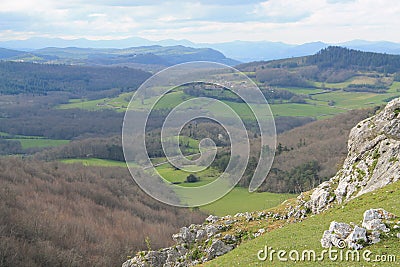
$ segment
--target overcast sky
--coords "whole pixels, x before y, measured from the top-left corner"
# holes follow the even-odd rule
[[[335,43],[357,39],[376,41],[381,40],[400,42],[400,1],[396,0],[279,0],[257,1],[235,0],[231,1],[203,0],[196,1],[116,0],[56,0],[0,0],[0,40],[23,39],[31,37],[58,37],[70,39],[80,38],[95,39],[119,39],[129,37],[141,37],[153,40],[170,39],[186,39],[196,42],[220,42],[237,40],[252,41],[266,40],[271,41],[280,41],[296,44],[315,41]]]

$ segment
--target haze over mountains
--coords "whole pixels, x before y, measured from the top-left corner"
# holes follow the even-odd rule
[[[313,54],[330,45],[336,45],[358,50],[392,54],[400,54],[400,43],[396,43],[384,41],[373,41],[357,40],[341,43],[332,44],[321,42],[313,42],[301,44],[289,44],[281,42],[260,41],[256,42],[252,41],[236,41],[220,43],[196,43],[186,40],[177,40],[169,39],[158,41],[153,41],[138,37],[134,37],[117,40],[90,40],[82,38],[80,39],[69,40],[58,38],[45,38],[39,37],[22,40],[13,40],[0,42],[0,47],[16,50],[31,51],[48,47],[60,47],[103,48],[121,48],[157,45],[164,46],[175,46],[179,45],[188,47],[199,48],[210,48],[215,49],[221,52],[228,58],[243,62],[278,59],[309,55]]]

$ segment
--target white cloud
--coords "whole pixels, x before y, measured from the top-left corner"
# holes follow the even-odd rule
[[[306,0],[298,1],[300,0],[268,0],[270,1],[263,2],[257,5],[253,12],[254,15],[261,19],[265,18],[264,19],[268,21],[285,23],[290,22],[300,21],[305,18],[311,15],[318,5],[318,2],[314,1]]]
[[[300,43],[319,40],[329,42],[339,42],[355,39],[400,41],[400,37],[397,33],[400,26],[400,5],[397,0],[383,0],[379,1],[367,0],[280,0],[256,1],[222,1],[200,0],[181,1],[175,0],[160,1],[100,0],[91,2],[80,0],[61,0],[57,1],[45,0],[21,0],[17,1],[4,1],[0,6],[0,36],[1,40],[35,36],[72,37],[87,37],[99,39],[103,37],[119,39],[128,36],[138,36],[153,39],[188,39],[198,42],[218,42],[236,40],[260,40],[283,41],[291,43]]]

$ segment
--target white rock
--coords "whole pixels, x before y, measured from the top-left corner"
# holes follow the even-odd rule
[[[223,242],[220,240],[214,240],[209,248],[206,249],[207,256],[207,260],[210,260],[227,253],[228,252],[233,249],[233,247],[229,245],[227,245]]]
[[[333,221],[332,221],[330,225],[329,230],[332,233],[334,233],[343,239],[346,239],[349,234],[353,231],[353,229],[349,224],[345,223],[340,223]]]
[[[209,215],[206,219],[207,222],[210,223],[216,223],[220,218],[217,216],[213,215]]]
[[[357,250],[363,248],[363,245],[360,244],[360,241],[367,242],[366,229],[361,227],[355,226],[355,227],[353,230],[346,239],[345,241],[346,241],[348,248],[355,249]]]

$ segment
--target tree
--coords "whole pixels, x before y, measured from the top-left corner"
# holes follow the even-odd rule
[[[199,178],[193,174],[191,174],[187,176],[186,181],[188,183],[193,183],[199,181]]]

